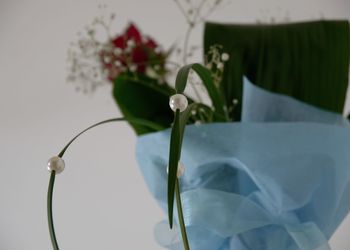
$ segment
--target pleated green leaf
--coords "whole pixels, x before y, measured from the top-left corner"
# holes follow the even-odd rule
[[[342,113],[344,105],[348,83],[350,46],[349,20],[322,20],[316,21],[281,24],[258,24],[254,25],[206,23],[205,27],[204,44],[205,53],[212,45],[219,44],[223,46],[223,51],[230,54],[230,59],[225,65],[223,81],[220,87],[225,97],[225,101],[230,113],[230,118],[236,120],[240,119],[243,86],[242,81],[243,75],[247,76],[253,83],[267,90],[291,96],[309,104],[334,112]],[[233,102],[236,98],[238,105],[233,109]]]

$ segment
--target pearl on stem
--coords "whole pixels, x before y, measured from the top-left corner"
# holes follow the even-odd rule
[[[185,167],[179,160],[178,164],[177,173],[177,178],[180,178],[182,175],[183,177],[183,175],[185,171]],[[167,168],[167,175],[169,171],[169,165]]]
[[[187,96],[185,96],[181,94],[176,94],[172,96],[171,95],[169,102],[170,107],[175,113],[177,109],[178,110],[181,112],[182,112],[186,109],[188,105],[188,101],[186,97]]]
[[[65,167],[65,163],[63,159],[57,156],[53,156],[55,157],[51,157],[48,162],[47,167],[50,172],[55,171],[56,175],[57,174],[61,173],[64,169]]]

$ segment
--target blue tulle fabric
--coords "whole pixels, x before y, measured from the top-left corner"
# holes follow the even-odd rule
[[[180,179],[183,209],[191,250],[324,250],[329,249],[328,240],[347,214],[350,208],[350,130],[345,119],[338,115],[327,112],[326,118],[321,115],[322,111],[312,107],[313,116],[307,116],[304,121],[297,115],[298,121],[282,121],[276,113],[261,122],[247,121],[255,116],[249,113],[249,119],[241,123],[217,123],[187,126],[183,144],[181,160],[186,167],[185,175]],[[137,147],[137,156],[142,173],[150,191],[165,212],[167,205],[167,170],[170,130],[139,136]],[[168,249],[175,250],[183,249],[180,235],[177,229],[169,230],[166,220],[156,226],[155,233],[158,243]],[[267,94],[267,99],[274,98],[288,98],[283,102],[292,102],[289,107],[303,109],[296,100],[267,92],[255,93],[261,90],[245,82],[245,97],[249,99],[249,95],[264,99],[261,95]],[[259,108],[269,109],[263,105]]]

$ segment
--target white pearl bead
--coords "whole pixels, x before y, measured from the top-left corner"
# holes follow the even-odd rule
[[[183,175],[185,171],[185,167],[179,160],[177,172],[177,176],[179,179],[182,175],[183,177]]]
[[[178,108],[180,112],[182,112],[186,109],[188,105],[188,101],[186,97],[187,96],[185,96],[181,94],[176,94],[170,97],[170,99],[169,104],[171,108],[175,113]]]
[[[183,175],[185,171],[185,167],[179,160],[178,165],[177,172],[177,176],[179,179],[182,175],[183,177]],[[167,168],[167,175],[169,171],[169,165]]]
[[[225,53],[224,52],[221,56],[222,61],[228,61],[230,57],[229,58],[229,54]]]
[[[55,157],[50,158],[48,162],[47,167],[50,172],[55,171],[56,175],[57,174],[61,173],[64,169],[65,167],[65,163],[63,159],[57,156],[53,156]]]

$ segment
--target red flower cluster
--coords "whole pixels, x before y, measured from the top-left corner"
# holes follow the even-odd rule
[[[123,34],[116,36],[110,43],[107,50],[106,48],[100,53],[102,62],[104,67],[108,73],[108,78],[111,80],[115,79],[120,73],[127,72],[132,72],[149,75],[151,77],[157,77],[165,74],[165,66],[166,55],[160,48],[156,42],[151,38],[147,36],[143,36],[134,24],[129,24],[129,25]]]

